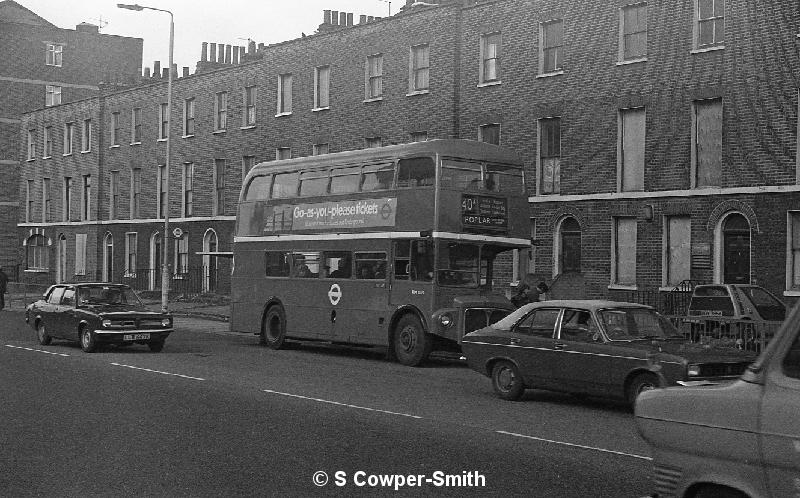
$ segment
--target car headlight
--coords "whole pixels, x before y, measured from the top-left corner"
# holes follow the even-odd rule
[[[440,315],[439,320],[441,326],[445,327],[449,327],[453,323],[453,319],[451,315],[448,313],[444,313]]]
[[[163,318],[161,322],[162,326],[165,327],[169,327],[171,323],[171,320],[168,318]]]
[[[696,377],[701,375],[701,366],[697,364],[691,364],[688,366],[688,370],[687,372],[689,377]]]
[[[105,327],[110,327],[112,323],[110,319],[105,319],[103,320],[102,321],[102,326]]]

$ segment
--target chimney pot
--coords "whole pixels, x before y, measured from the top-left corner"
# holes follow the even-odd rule
[[[227,64],[231,64],[232,62],[232,46],[230,45],[225,45],[225,63]]]
[[[237,65],[239,64],[240,51],[240,47],[238,46],[233,46],[232,49],[233,50],[232,55],[232,64]]]
[[[368,22],[372,22],[374,20],[374,16],[367,16],[367,20]]]
[[[206,62],[207,60],[207,48],[208,42],[202,42],[201,57],[201,62]]]
[[[149,67],[145,67],[144,70],[144,78],[149,79],[151,76],[151,70]]]
[[[335,26],[338,25],[339,21],[339,12],[337,11],[331,11],[331,24]]]
[[[182,77],[188,77],[189,75],[189,67],[184,66],[183,68],[182,66]]]
[[[161,73],[161,66],[160,61],[155,61],[154,63],[153,72],[153,76],[158,78]]]
[[[331,11],[330,9],[326,9],[325,11],[324,9],[324,15],[323,24],[331,24]]]
[[[169,77],[168,67],[167,69],[166,67],[162,69],[161,79],[168,79]]]
[[[209,62],[216,62],[216,43],[210,43],[209,60]]]
[[[254,55],[256,50],[256,45],[255,41],[251,40],[248,41],[248,46],[247,50],[249,55]]]
[[[224,63],[225,61],[224,57],[225,51],[225,45],[223,44],[218,44],[217,49],[218,47],[218,51],[217,62],[220,63]]]
[[[352,13],[347,13],[347,26],[353,26],[354,20],[354,14]]]
[[[340,12],[339,17],[339,25],[343,27],[347,25],[347,13],[343,12]]]
[[[367,16],[365,15],[360,15],[359,18],[359,24],[364,24],[366,22],[367,18]]]

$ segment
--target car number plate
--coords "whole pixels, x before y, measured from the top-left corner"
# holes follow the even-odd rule
[[[148,333],[141,333],[139,334],[126,334],[123,336],[123,340],[127,341],[144,340],[150,339],[150,334]]]

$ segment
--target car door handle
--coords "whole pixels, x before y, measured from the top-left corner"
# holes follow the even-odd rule
[[[510,338],[510,344],[514,345],[519,344],[520,340],[519,338]]]
[[[565,344],[560,342],[555,342],[554,345],[554,349],[556,349],[560,350],[565,348]]]

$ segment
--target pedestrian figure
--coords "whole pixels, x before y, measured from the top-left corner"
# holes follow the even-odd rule
[[[534,302],[542,301],[547,299],[546,293],[549,291],[549,287],[542,281],[534,285],[534,276],[528,273],[520,283],[516,294],[510,298],[515,307],[520,307],[526,304]]]
[[[5,305],[5,301],[4,294],[6,293],[7,287],[8,278],[7,274],[3,271],[3,267],[0,265],[0,310],[4,309]]]

